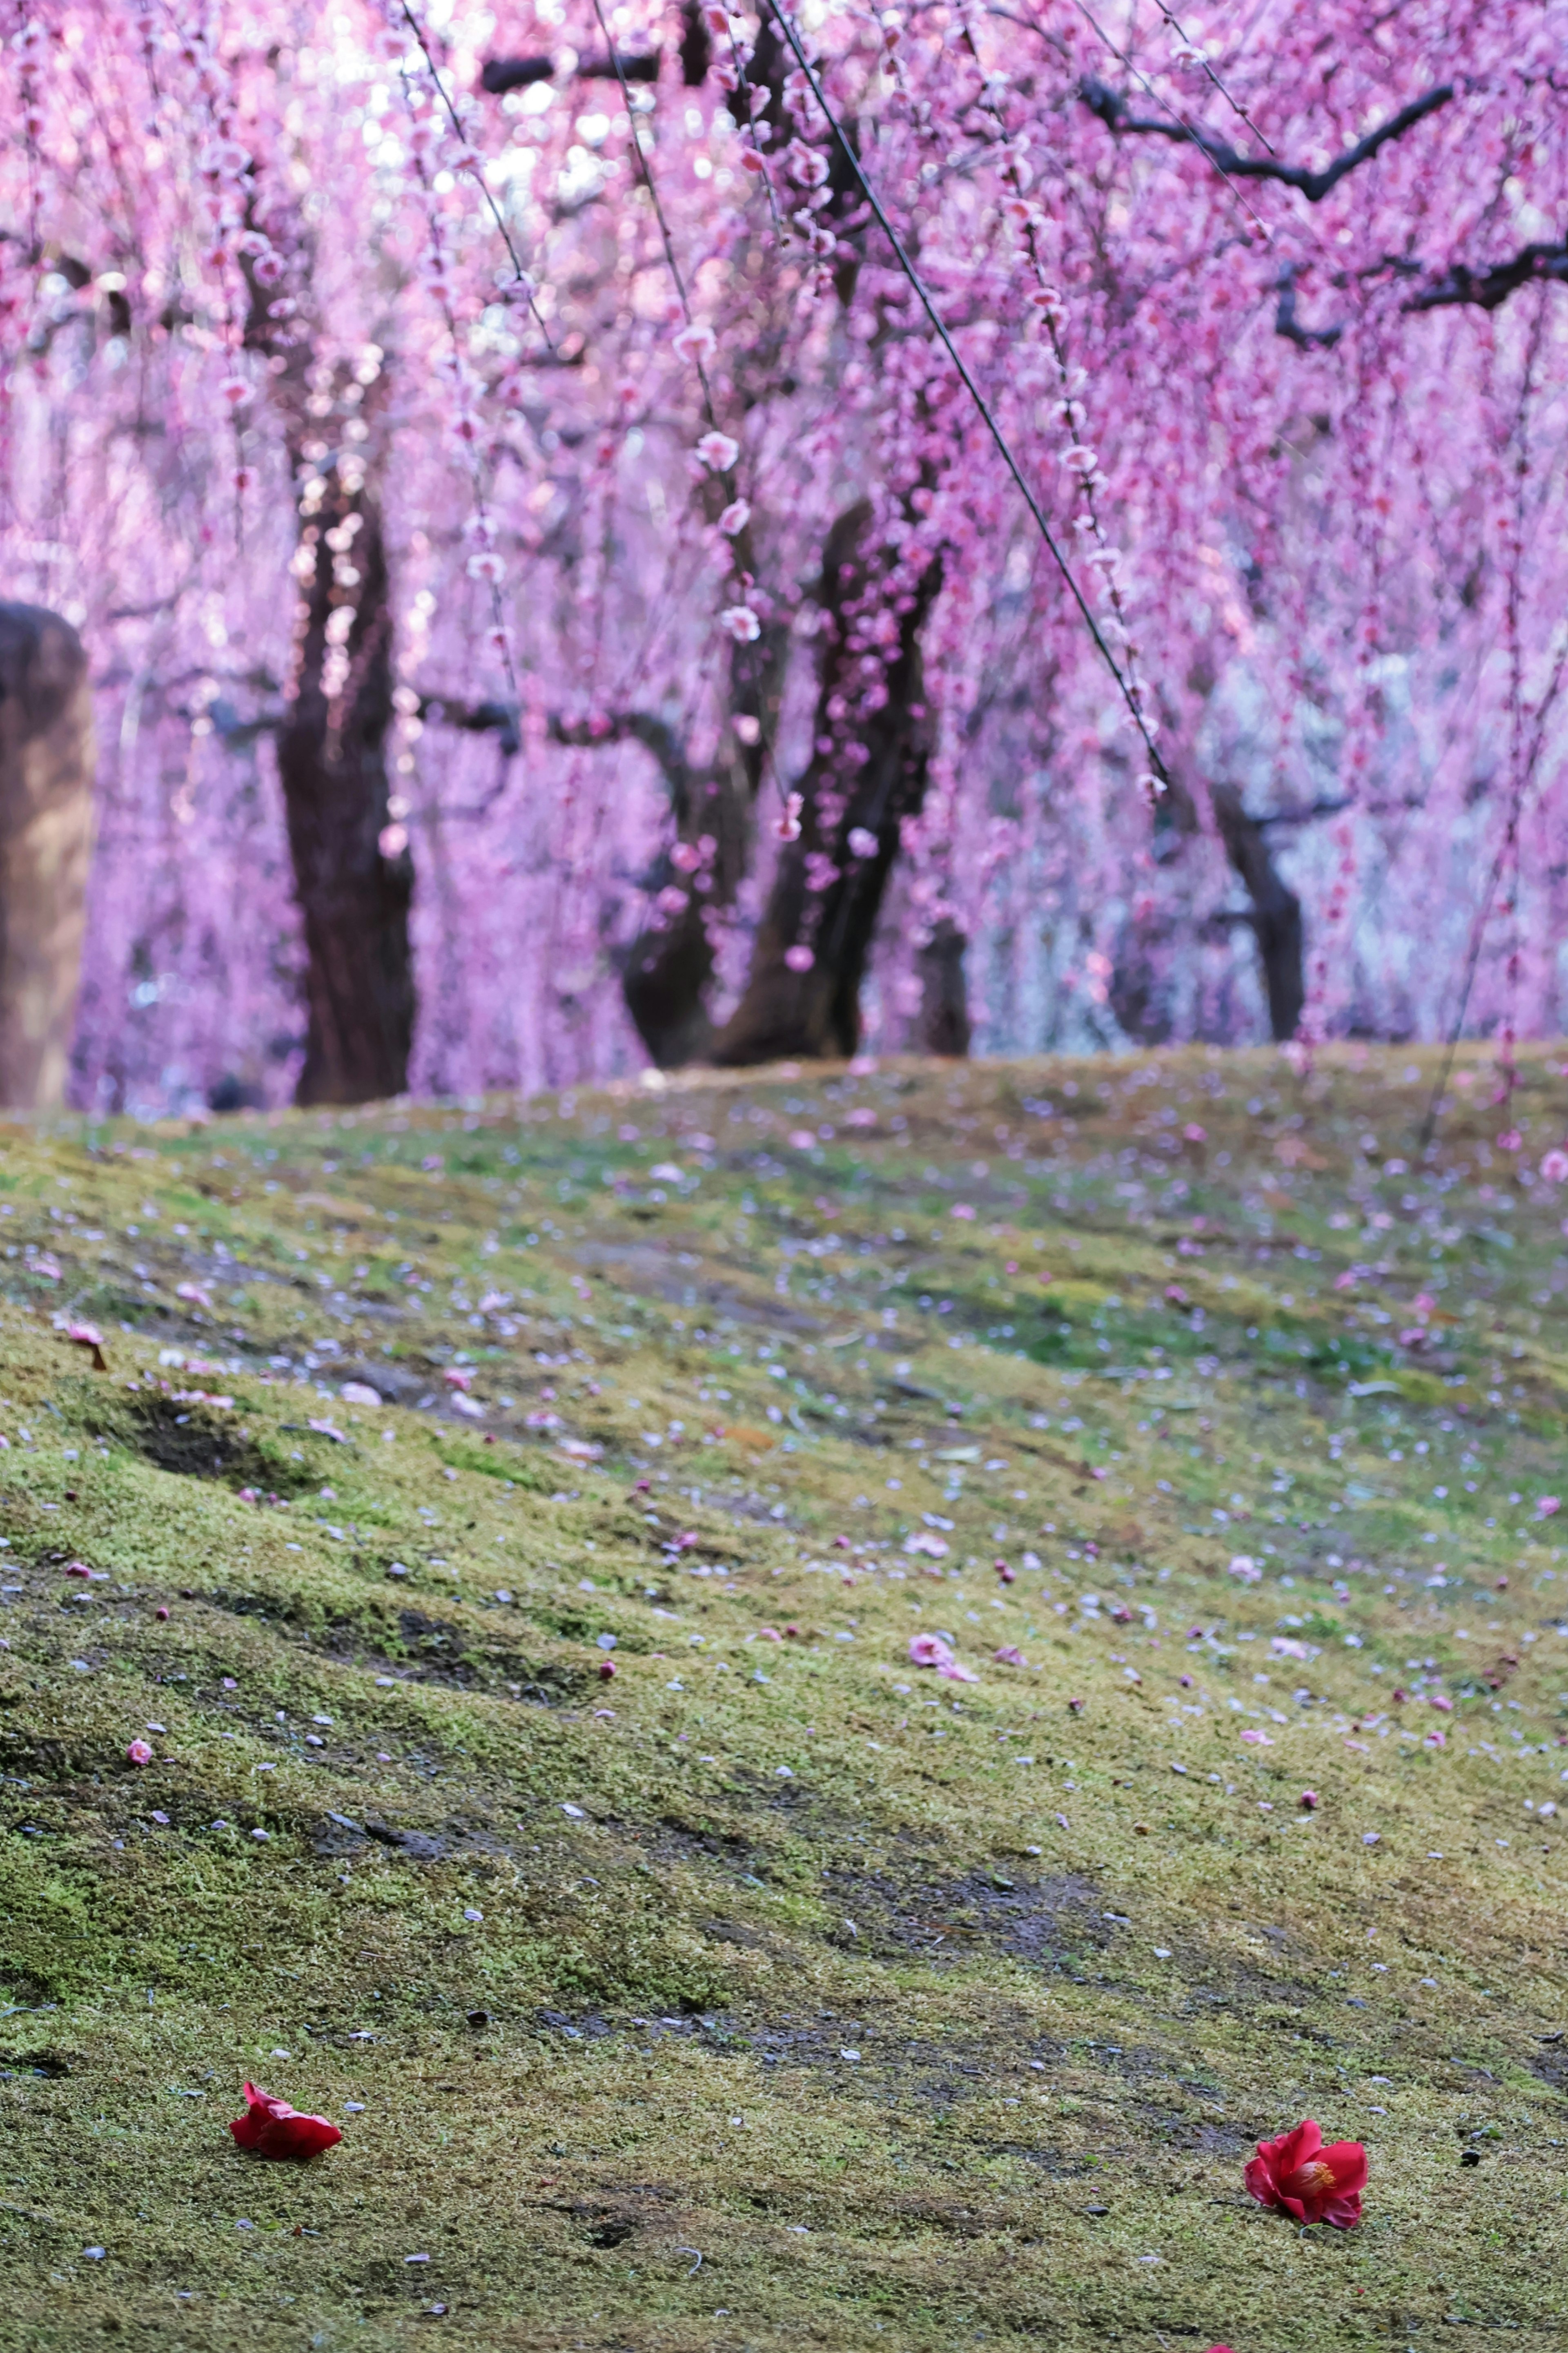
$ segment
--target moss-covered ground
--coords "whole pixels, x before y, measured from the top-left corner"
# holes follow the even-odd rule
[[[1310,2348],[1563,2343],[1568,2057],[1563,1990],[1568,1572],[1563,1555],[1564,1189],[1535,1173],[1568,1119],[1567,1065],[1528,1058],[1506,1151],[1484,1066],[1461,1060],[1433,1150],[1419,1143],[1433,1058],[1338,1051],[1304,1078],[1273,1055],[794,1073],[569,1098],[171,1126],[7,1128],[0,1167],[0,2347],[383,2348],[447,2332],[476,2346],[559,2348]],[[1370,2149],[1363,2226],[1303,2234],[1244,2195],[1249,2144],[1307,2116]],[[245,2077],[342,2125],[342,2143],[304,2169],[245,2158],[227,2136]],[[917,1634],[942,1634],[973,1682],[912,1665]]]

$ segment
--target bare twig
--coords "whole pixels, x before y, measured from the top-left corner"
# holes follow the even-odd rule
[[[1164,765],[1131,681],[1124,673],[1100,627],[995,417],[963,361],[942,318],[891,223],[848,135],[831,106],[792,20],[778,0],[766,1],[818,108],[894,257],[917,298],[1016,487],[1098,651],[1115,682],[1145,749],[1152,771],[1163,786],[1167,780]]]

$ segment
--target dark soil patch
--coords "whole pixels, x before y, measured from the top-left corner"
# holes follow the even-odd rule
[[[1527,2062],[1532,2073],[1540,2080],[1560,2093],[1568,2094],[1568,2039],[1557,2034],[1549,2040],[1543,2038]]]
[[[443,1839],[432,1833],[395,1828],[376,1816],[367,1816],[363,1827],[368,1837],[396,1851],[413,1861],[437,1861],[445,1859],[448,1850]]]
[[[241,1437],[233,1418],[195,1402],[183,1403],[172,1395],[142,1390],[115,1397],[111,1409],[99,1397],[84,1425],[92,1434],[126,1443],[145,1461],[173,1475],[220,1480],[236,1489],[249,1486],[267,1493],[294,1496],[314,1487],[318,1476],[303,1462],[292,1462],[285,1452]]]
[[[483,1680],[503,1682],[513,1695],[538,1704],[562,1706],[584,1701],[597,1686],[594,1672],[551,1662],[541,1662],[505,1648],[485,1646],[473,1629],[433,1619],[412,1608],[399,1612],[398,1628],[415,1662],[417,1680],[467,1688]]]
[[[1085,1875],[1071,1873],[1031,1883],[976,1871],[950,1881],[912,1886],[888,1874],[832,1872],[824,1874],[823,1890],[854,1924],[853,1938],[847,1925],[834,1938],[880,1957],[913,1955],[938,1961],[958,1960],[981,1950],[999,1952],[1037,1966],[1059,1967],[1110,1944],[1110,1934],[1100,1916],[1100,1893]]]
[[[53,2080],[68,2076],[78,2071],[82,2063],[79,2058],[67,2055],[52,2048],[33,2051],[0,2052],[0,2069],[15,2073],[29,2073],[37,2076]]]
[[[374,1604],[362,1612],[340,1613],[321,1624],[316,1612],[301,1597],[235,1593],[220,1589],[199,1595],[191,1591],[181,1598],[203,1600],[230,1614],[314,1636],[319,1651],[337,1662],[398,1672],[401,1680],[462,1689],[505,1687],[510,1696],[535,1704],[560,1707],[583,1702],[597,1686],[594,1671],[531,1659],[507,1647],[486,1645],[479,1630],[432,1618],[413,1607],[397,1611],[395,1627],[403,1645],[397,1653],[387,1646],[394,1630],[387,1613]]]

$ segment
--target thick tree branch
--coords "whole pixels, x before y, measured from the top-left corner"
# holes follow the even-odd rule
[[[1448,306],[1475,305],[1489,312],[1525,285],[1552,281],[1568,283],[1568,238],[1554,245],[1532,242],[1510,259],[1479,272],[1459,262],[1407,300],[1402,307],[1408,312],[1420,312]]]
[[[1082,100],[1114,135],[1155,136],[1194,145],[1227,177],[1272,180],[1298,190],[1312,204],[1321,203],[1347,174],[1451,100],[1457,92],[1454,83],[1440,85],[1408,104],[1320,171],[1290,164],[1275,158],[1247,157],[1211,133],[1178,121],[1132,116],[1125,98],[1090,76],[1079,84]]]
[[[512,58],[489,58],[480,70],[480,89],[489,95],[500,95],[538,82],[553,80],[556,77],[556,63],[548,56],[535,55]],[[660,52],[647,52],[589,55],[580,58],[574,71],[576,79],[624,79],[628,83],[656,83],[659,76]]]
[[[1339,324],[1325,328],[1310,328],[1302,323],[1297,316],[1297,270],[1294,265],[1288,265],[1277,283],[1279,297],[1275,321],[1276,332],[1304,350],[1333,348],[1344,331]]]
[[[545,723],[552,742],[578,748],[592,748],[629,739],[639,743],[652,756],[666,780],[678,826],[683,821],[691,799],[692,772],[683,746],[674,728],[655,714],[636,711],[587,720],[568,721],[552,714]]]
[[[447,724],[465,733],[494,733],[499,736],[501,753],[510,757],[521,750],[518,712],[512,705],[493,699],[473,704],[438,692],[421,696],[415,716],[423,721]]]
[[[678,816],[690,797],[692,772],[676,729],[654,713],[633,711],[580,720],[550,713],[544,724],[550,741],[571,748],[596,748],[630,739],[639,743],[649,752],[666,779]],[[465,733],[495,733],[503,754],[511,757],[522,749],[518,711],[513,705],[496,699],[472,702],[437,692],[422,695],[416,713],[420,719],[445,724]]]
[[[1260,831],[1275,826],[1288,826],[1318,822],[1353,805],[1352,797],[1345,796],[1334,798],[1320,799],[1307,806],[1279,810],[1251,818],[1250,822]]]

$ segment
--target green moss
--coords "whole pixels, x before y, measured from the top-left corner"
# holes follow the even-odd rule
[[[5,1159],[0,1362],[0,2009],[5,2347],[400,2344],[434,2307],[476,2344],[768,2348],[1423,2345],[1463,2320],[1555,2347],[1565,2192],[1558,1797],[1568,1756],[1568,1570],[1539,1502],[1562,1483],[1561,1214],[1458,1093],[1428,1165],[1414,1150],[1430,1058],[1353,1052],[1300,1080],[1268,1056],[690,1080],[662,1092],[163,1128],[13,1131]],[[1244,2197],[1249,2143],[1307,2115],[1372,2152],[1366,2221],[1348,2238],[1298,2234]],[[245,2159],[226,2134],[246,2075],[343,2123],[343,2143],[303,2173]],[[1534,1160],[1564,1123],[1559,1071],[1533,1056],[1515,1111]],[[980,1680],[949,1683],[910,1666],[910,1637],[942,1630]],[[85,1315],[105,1329],[106,1374],[56,1327]],[[461,1356],[483,1417],[464,1419],[440,1374]]]

